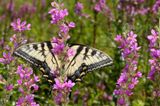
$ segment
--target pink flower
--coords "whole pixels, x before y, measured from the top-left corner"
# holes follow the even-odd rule
[[[39,88],[39,86],[35,84],[33,84],[30,86],[34,88],[34,91],[37,91]]]
[[[118,42],[122,40],[122,36],[120,35],[118,35],[113,39]]]
[[[58,90],[64,89],[65,85],[64,87],[64,84],[59,81],[59,79],[55,78],[55,84],[53,85],[53,89]]]
[[[20,64],[17,68],[17,72],[16,72],[19,76],[20,80],[19,78],[17,81],[19,87],[18,91],[19,89],[19,91],[22,95],[23,96],[19,97],[18,101],[16,102],[16,106],[21,106],[27,104],[30,106],[39,106],[38,103],[37,105],[35,101],[34,103],[34,95],[29,93],[33,93],[33,92],[38,90],[39,86],[35,84],[38,80],[38,77],[34,75],[33,74],[33,70],[29,68],[23,68],[22,64],[21,66]]]
[[[62,24],[60,27],[60,32],[66,34],[69,32],[69,28],[66,24]]]
[[[24,93],[24,89],[21,87],[19,87],[18,91],[22,93],[23,95]]]
[[[138,71],[136,74],[136,77],[140,78],[141,76],[142,78],[142,73]]]
[[[62,93],[58,93],[54,98],[55,103],[59,105],[63,104],[62,103],[63,95]]]
[[[100,12],[101,10],[100,4],[97,3],[94,8],[97,12]]]
[[[158,0],[156,0],[155,4],[153,5],[152,10],[155,14],[157,13],[160,7],[160,1]]]
[[[69,50],[68,48],[67,55],[69,57],[70,57],[75,55],[75,51],[74,50],[70,48]]]
[[[139,11],[137,11],[139,14],[144,15],[148,13],[150,9],[151,8],[141,8],[143,9],[139,9]]]
[[[70,22],[68,25],[69,28],[74,28],[75,27],[75,23],[74,22]]]
[[[107,12],[111,12],[110,11],[107,5],[106,4],[106,0],[100,0],[95,4],[94,9],[95,11],[99,12],[103,11]]]
[[[70,89],[76,84],[74,83],[70,80],[69,81],[65,83],[65,87],[68,87],[66,88]],[[71,90],[69,90],[69,91],[70,91]]]
[[[65,46],[64,43],[58,44],[59,43],[55,43],[53,48],[52,51],[54,53],[58,55],[61,54],[64,49]]]
[[[159,38],[159,33],[153,29],[151,31],[151,35],[150,35],[147,37],[149,41],[149,46],[150,54],[151,58],[149,59],[150,67],[150,71],[148,75],[148,78],[151,80],[155,80],[156,77],[160,77],[158,75],[160,67],[159,64],[160,54],[160,50],[158,49],[158,45],[157,41]]]
[[[16,106],[21,106],[25,100],[24,97],[20,97],[16,103]]]
[[[56,78],[55,79],[55,84],[53,86],[54,91],[55,90],[62,91],[67,92],[71,91],[71,88],[76,84],[74,83],[70,80],[68,81],[63,82],[65,83],[61,82],[60,81],[60,80]],[[66,91],[66,90],[67,90],[68,91]]]
[[[127,37],[122,37],[124,36],[118,35],[116,36],[115,41],[117,41],[119,45],[119,47],[122,51],[122,56],[126,62],[126,64],[122,71],[122,72],[117,82],[117,85],[115,91],[114,89],[114,94],[118,96],[118,99],[117,104],[122,105],[127,105],[127,99],[125,99],[129,97],[126,96],[131,96],[133,94],[133,90],[138,83],[139,82],[138,80],[142,75],[142,73],[140,72],[136,72],[137,70],[138,61],[139,57],[139,53],[138,52],[140,48],[138,45],[136,37],[137,37],[136,33],[135,35],[132,31],[128,33]],[[121,97],[125,97],[125,98],[121,98]]]
[[[119,98],[117,102],[118,102],[119,105],[125,105],[126,103],[124,98]]]
[[[158,38],[158,32],[153,29],[152,28],[151,33],[152,35],[147,36],[148,39],[150,43],[149,46],[151,47],[155,46],[156,42]]]
[[[54,99],[56,103],[57,104],[61,104],[63,103],[62,99],[63,100],[67,99],[65,97],[71,92],[71,88],[76,84],[74,83],[70,80],[69,81],[61,82],[60,81],[58,78],[55,78],[55,84],[53,86],[53,91],[54,89],[53,93],[54,91],[56,95],[55,94]]]
[[[11,49],[9,45],[5,45],[4,47],[4,51],[5,50],[9,51]]]
[[[83,8],[83,4],[79,2],[77,2],[75,6],[75,13],[79,15],[83,14],[81,13],[83,12],[81,12]]]
[[[18,47],[17,38],[16,34],[14,34],[10,39],[11,42],[13,42],[15,48]]]
[[[39,81],[39,77],[35,75],[34,76],[34,81],[37,82]]]
[[[21,85],[22,84],[22,80],[20,79],[18,80],[17,81],[18,85]]]
[[[11,91],[13,88],[14,87],[13,84],[8,84],[10,85],[6,85],[5,88],[7,91]]]
[[[52,18],[51,22],[52,24],[56,24],[60,21],[64,19],[64,17],[68,15],[68,10],[66,9],[60,9],[57,7],[55,6],[59,5],[54,3],[56,2],[52,2],[51,5],[54,7],[47,13],[51,14],[51,18]]]
[[[34,96],[35,95],[29,94],[24,97],[20,97],[16,103],[16,106],[25,106],[26,104],[30,106],[38,106],[40,105],[35,102],[34,101]]]
[[[10,52],[8,52],[8,54],[4,52],[3,53],[3,58],[0,58],[0,63],[7,64],[8,64],[15,58],[12,57]]]
[[[31,24],[27,24],[26,21],[21,22],[20,18],[19,18],[15,21],[17,22],[12,22],[11,25],[15,31],[20,32],[27,30],[30,30],[31,26]]]
[[[60,32],[65,34],[69,34],[68,33],[70,29],[75,27],[75,23],[74,22],[70,22],[68,25],[63,23],[60,27]]]

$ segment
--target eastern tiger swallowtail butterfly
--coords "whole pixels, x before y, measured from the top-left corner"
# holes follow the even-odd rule
[[[82,45],[76,44],[68,46],[75,51],[75,55],[69,58],[69,62],[64,66],[65,72],[64,74],[71,80],[74,81],[80,81],[83,76],[87,73],[99,68],[110,65],[112,64],[112,60],[108,55],[97,49]],[[54,78],[53,73],[52,75],[51,70],[56,70],[56,67],[59,67],[61,63],[57,55],[54,54],[51,50],[53,47],[54,43],[52,43],[48,41],[49,42],[36,43],[32,43],[24,45],[23,45],[15,50],[14,54],[24,59],[33,65],[39,68],[42,72],[44,77],[47,77],[49,82],[53,82]]]

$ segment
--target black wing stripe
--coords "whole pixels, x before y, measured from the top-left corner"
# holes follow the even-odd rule
[[[77,50],[75,55],[72,59],[67,67],[66,71],[67,69],[68,71],[68,69],[72,63],[74,59],[78,56],[83,49],[83,47],[84,46],[80,45]]]
[[[86,46],[84,55],[83,59],[85,60],[87,56],[87,54],[89,50],[88,46],[87,48]]]
[[[38,50],[38,46],[35,44],[33,44],[33,46],[34,50]]]
[[[21,57],[29,62],[34,65],[38,66],[42,66],[42,62],[41,61],[36,59],[36,58],[30,56],[26,53],[19,49],[20,50],[15,51],[14,54]]]
[[[59,65],[55,56],[53,52],[52,51],[52,47],[53,49],[51,42],[46,42],[47,46],[48,47],[50,52],[54,58],[58,67],[59,67]]]
[[[91,55],[93,56],[98,52],[96,50],[92,50]]]
[[[45,52],[43,51],[45,51],[44,47],[44,43],[41,43],[41,49],[43,50],[40,51],[45,58],[47,54],[45,54]]]
[[[96,69],[98,69],[102,67],[107,66],[112,64],[112,60],[108,58],[106,59],[101,61],[93,64],[90,64],[88,67],[88,72],[92,71]]]

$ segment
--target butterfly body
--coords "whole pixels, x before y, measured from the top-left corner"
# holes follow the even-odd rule
[[[73,81],[80,81],[83,76],[87,74],[87,73],[99,68],[110,65],[112,64],[112,60],[108,55],[97,49],[82,45],[75,44],[73,45],[69,45],[69,48],[73,49],[75,52],[75,54],[74,55],[69,57],[67,63],[61,66],[62,62],[57,55],[52,52],[52,50],[55,44],[48,41],[49,42],[36,43],[32,43],[24,45],[23,45],[15,50],[14,54],[24,59],[33,65],[39,68],[42,72],[44,77],[48,78],[49,82],[53,82],[55,77],[53,73],[55,70],[60,69],[63,67],[64,72],[63,75],[66,76]]]

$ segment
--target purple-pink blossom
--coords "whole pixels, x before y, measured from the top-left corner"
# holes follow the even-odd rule
[[[70,89],[76,84],[74,83],[70,80],[68,81],[63,82],[65,83],[60,82],[60,80],[56,78],[55,79],[55,84],[53,85],[53,89],[56,90],[62,90],[67,89],[68,91],[72,90]]]
[[[58,55],[62,53],[64,49],[65,46],[64,43],[55,43],[53,48],[52,51],[54,53]]]
[[[60,27],[60,32],[66,34],[68,34],[69,30],[69,29],[68,25],[64,24],[63,23]]]
[[[75,27],[75,23],[74,22],[70,22],[68,25],[64,23],[60,26],[60,32],[66,34],[68,34],[70,29],[74,28]]]
[[[18,42],[17,35],[15,33],[11,38],[10,36],[10,41],[13,43],[15,48],[19,47],[18,46]]]
[[[64,88],[66,86],[64,84],[59,81],[59,79],[55,79],[55,84],[53,85],[53,89],[60,90]]]
[[[158,49],[157,48],[158,44],[157,41],[159,38],[159,34],[156,30],[152,29],[151,31],[151,35],[148,35],[147,37],[149,41],[149,49],[151,58],[149,60],[150,67],[150,71],[148,75],[148,78],[151,80],[155,80],[155,76],[158,75],[155,73],[159,73],[160,69],[159,63],[160,55],[160,50]]]
[[[113,17],[113,15],[110,9],[106,4],[106,0],[100,0],[95,4],[94,9],[96,12],[101,12],[105,15],[110,16],[111,20]]]
[[[71,91],[71,88],[76,84],[74,83],[70,80],[64,83],[66,88],[70,91]]]
[[[74,28],[75,27],[75,23],[74,22],[70,22],[68,25],[69,28]]]
[[[117,102],[119,105],[126,106],[125,103],[126,105],[125,100],[122,96],[121,98],[119,98]]]
[[[84,8],[84,7],[83,3],[79,2],[78,1],[75,5],[74,10],[77,15],[87,18],[90,17],[89,15],[82,12],[82,11]]]
[[[160,7],[160,0],[156,0],[152,8],[152,11],[155,13],[157,13]]]
[[[16,106],[28,105],[33,106],[38,106],[40,105],[35,102],[34,101],[34,95],[32,94],[33,92],[38,90],[39,86],[35,83],[39,81],[38,76],[34,75],[33,74],[33,70],[31,68],[27,68],[27,66],[25,69],[23,65],[19,65],[17,68],[17,72],[15,72],[19,75],[19,79],[17,80],[18,86],[19,87],[18,90],[22,95],[23,96],[19,97],[18,101],[16,102]]]
[[[126,15],[130,17],[131,15],[133,17],[137,15],[145,15],[150,12],[151,8],[150,6],[145,6],[146,0],[119,0],[118,7],[117,5],[118,10],[122,11],[126,13]]]
[[[98,12],[99,12],[106,8],[105,0],[99,0],[95,5],[94,9]]]
[[[122,51],[122,56],[124,59],[126,63],[126,64],[122,71],[118,80],[117,81],[117,85],[115,91],[114,89],[114,94],[118,96],[118,101],[116,102],[120,105],[127,105],[127,101],[126,98],[127,98],[133,94],[133,90],[138,83],[140,78],[142,77],[142,73],[139,71],[137,71],[137,69],[139,54],[138,52],[140,49],[139,45],[138,47],[137,38],[136,40],[137,35],[135,34],[132,31],[127,34],[127,37],[122,37],[124,36],[118,35],[116,36],[115,41],[118,42],[119,46],[119,47]],[[124,96],[125,98],[121,97]]]
[[[49,12],[50,15],[51,13],[51,19],[52,17],[51,23],[53,24],[57,24],[57,22],[62,21],[60,20],[64,19],[64,17],[68,15],[68,10],[67,9],[61,10],[59,10],[55,8],[53,10],[52,8]]]
[[[64,17],[68,15],[68,10],[66,9],[61,9],[57,6],[60,5],[54,2],[51,3],[51,4],[53,8],[47,13],[51,14],[51,18],[52,18],[51,22],[52,24],[56,24],[60,21],[64,19]]]
[[[12,48],[8,45],[5,45],[3,49],[7,51],[10,51],[11,49]]]
[[[10,52],[6,53],[7,52],[3,52],[3,56],[4,57],[0,58],[0,63],[7,64],[11,63],[14,58],[12,56]]]
[[[64,82],[57,78],[55,78],[55,85],[54,83],[53,88],[54,92],[53,90],[55,97],[54,95],[54,99],[55,103],[59,105],[63,103],[64,102],[68,102],[64,100],[66,100],[66,98],[64,97],[69,96],[67,95],[71,92],[71,88],[76,84],[74,83],[70,80],[68,81],[64,81]]]
[[[7,91],[11,91],[13,88],[14,87],[13,84],[9,84],[5,86],[5,88]]]
[[[21,19],[19,17],[16,21],[11,23],[11,25],[14,30],[14,31],[21,32],[26,30],[30,30],[31,26],[31,24],[27,24],[27,22],[25,21],[21,22]]]
[[[19,98],[17,102],[16,101],[16,106],[28,106],[26,105],[33,106],[38,106],[40,105],[35,102],[34,101],[34,95],[33,94],[29,94],[24,97],[23,96]]]
[[[66,45],[67,40],[70,38],[69,33],[70,29],[74,28],[75,27],[75,23],[73,22],[67,22],[63,19],[68,15],[68,10],[64,8],[63,9],[63,4],[59,4],[55,2],[52,2],[51,5],[52,5],[52,9],[48,12],[51,16],[51,23],[53,24],[57,24],[59,28],[59,36],[57,37],[53,37],[51,41],[52,43],[52,52],[56,55],[58,55],[58,57],[62,65],[62,67],[55,69],[57,70],[52,70],[52,74],[55,74],[56,78],[54,79],[55,83],[53,85],[53,90],[54,100],[57,105],[61,105],[63,103],[67,103],[68,101],[68,96],[71,91],[71,88],[76,84],[69,80],[68,81],[63,79],[67,78],[62,79],[58,77],[60,73],[62,74],[64,70],[63,64],[64,66],[68,60],[69,57],[74,55],[75,52],[71,49],[70,49],[68,45]]]
[[[58,93],[54,98],[54,100],[57,105],[61,105],[63,102],[63,94],[62,93]]]
[[[53,42],[53,47],[52,52],[58,55],[63,54],[61,53],[65,53],[64,49],[66,48],[67,50],[66,55],[69,56],[73,56],[74,55],[74,51],[69,48],[68,50],[63,42],[63,40],[55,37],[54,36],[51,42]]]
[[[69,48],[67,52],[67,56],[70,57],[75,55],[75,50],[74,50],[70,48]]]
[[[14,14],[16,18],[17,17],[25,17],[26,15],[30,15],[31,16],[35,13],[37,8],[33,3],[33,5],[27,4],[29,3],[25,3],[21,5],[19,11],[18,9],[17,14]]]
[[[151,31],[151,35],[148,35],[147,37],[150,43],[149,44],[150,48],[154,47],[158,38],[158,32],[156,32],[156,31],[152,29]]]
[[[77,2],[75,6],[75,13],[79,15],[81,15],[82,14],[83,4],[79,2]]]
[[[117,35],[115,39],[119,44],[119,48],[123,49],[122,50],[122,56],[125,58],[130,55],[131,52],[137,51],[141,48],[139,47],[138,46],[136,37],[138,36],[131,31],[130,33],[129,31],[127,38],[125,39],[121,37],[119,36],[121,35]]]

